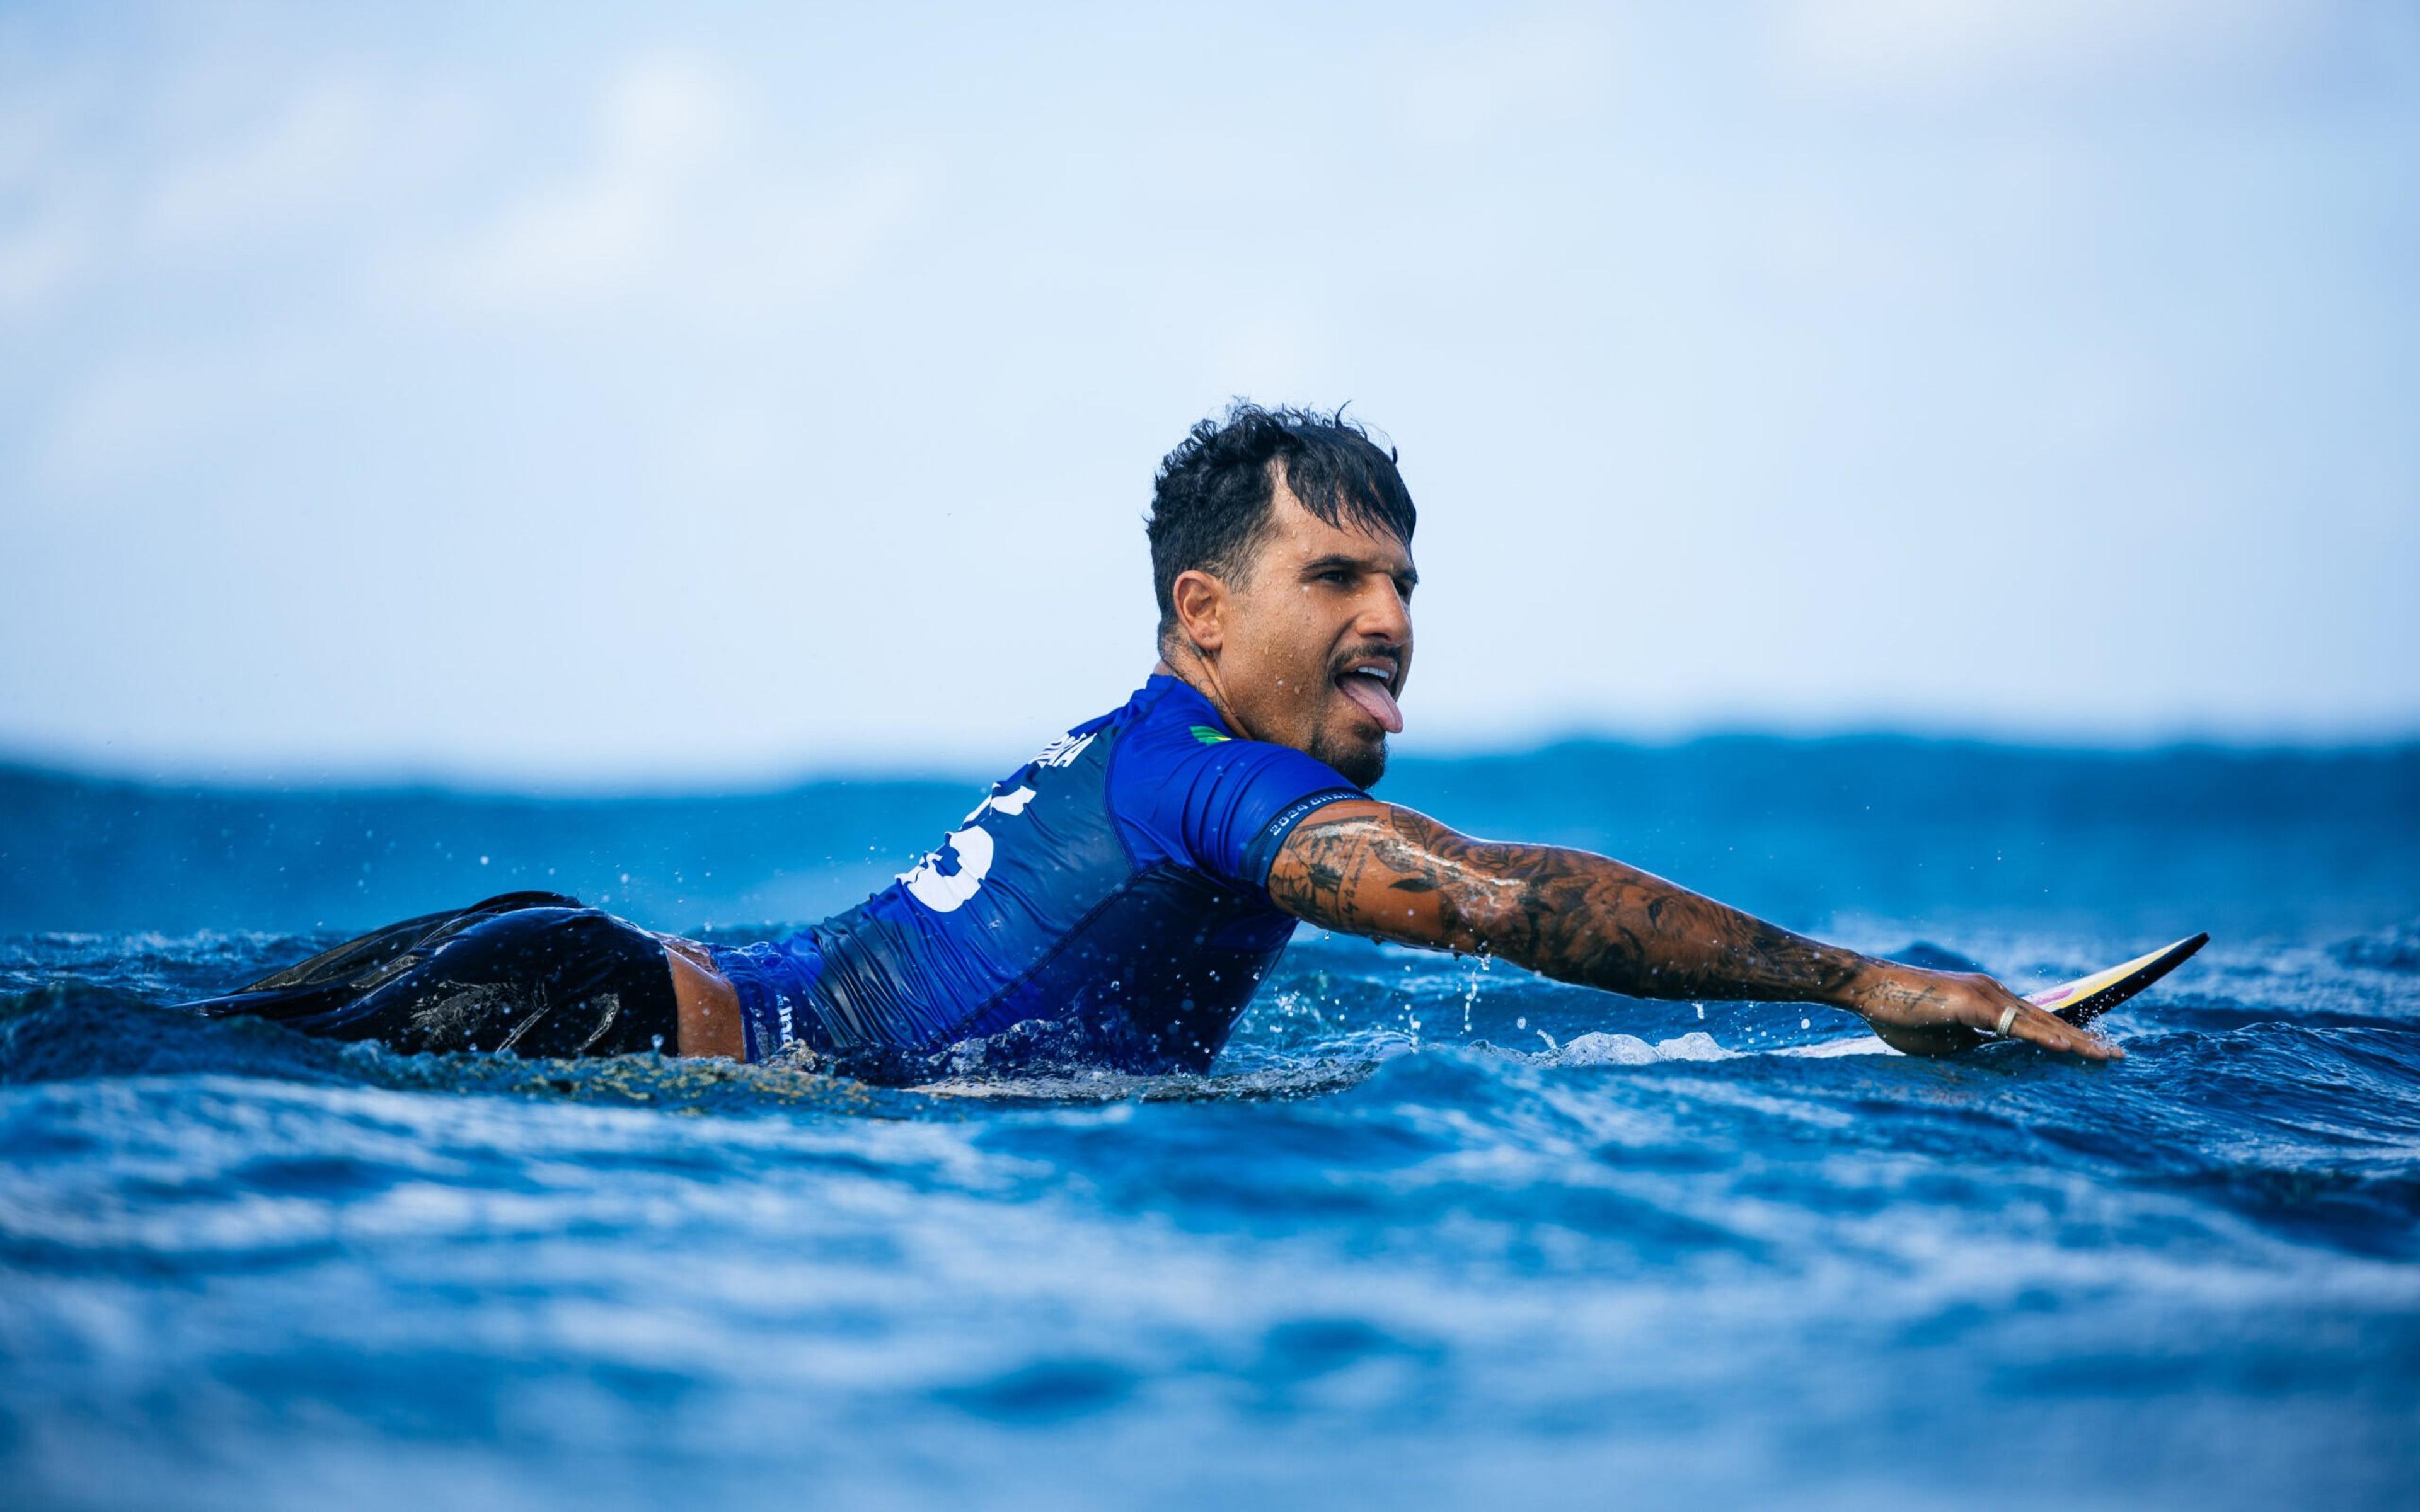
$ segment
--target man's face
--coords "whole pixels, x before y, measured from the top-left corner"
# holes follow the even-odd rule
[[[1220,688],[1248,736],[1301,748],[1364,788],[1376,782],[1386,764],[1386,736],[1404,727],[1397,702],[1408,672],[1414,642],[1408,605],[1417,576],[1409,550],[1390,533],[1369,532],[1349,521],[1326,525],[1301,505],[1280,476],[1273,488],[1270,521],[1244,580],[1227,584],[1215,666]]]

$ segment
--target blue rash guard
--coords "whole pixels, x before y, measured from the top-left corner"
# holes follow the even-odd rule
[[[1305,815],[1329,802],[1365,795],[1331,767],[1293,748],[1235,738],[1205,698],[1179,679],[1156,674],[1121,709],[1075,728],[999,784],[938,850],[858,907],[776,943],[709,949],[743,1004],[748,1059],[761,1060],[797,1042],[845,1064],[894,1066],[1034,1020],[1076,1034],[1088,1058],[1135,1071],[1205,1070],[1290,938],[1296,920],[1272,903],[1264,884],[1280,847]]]

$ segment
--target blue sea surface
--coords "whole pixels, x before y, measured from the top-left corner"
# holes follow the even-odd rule
[[[651,926],[745,939],[844,904],[910,860],[967,807],[969,783],[861,779],[732,798],[533,799],[414,792],[232,792],[0,769],[0,1503],[9,1507],[1602,1505],[2400,1507],[2420,1504],[2420,750],[2063,752],[1888,739],[1734,739],[1401,763],[1382,792],[1472,832],[1589,845],[1858,948],[2047,986],[2207,928],[2208,949],[2102,1023],[2130,1057],[2089,1068],[2008,1044],[1947,1061],[1889,1055],[1845,1014],[1799,1005],[1638,1002],[1542,981],[1510,966],[1304,933],[1210,1075],[1139,1079],[968,1052],[962,1075],[920,1090],[724,1062],[409,1057],[175,1010],[373,924],[522,887],[574,891]]]

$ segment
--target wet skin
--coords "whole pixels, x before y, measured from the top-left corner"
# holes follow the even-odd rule
[[[729,980],[714,969],[704,945],[683,938],[659,934],[656,937],[664,944],[676,1003],[676,1054],[683,1056],[720,1056],[737,1059],[745,1057],[745,1041],[739,1000]]]
[[[1171,591],[1178,624],[1164,643],[1160,671],[1179,676],[1204,694],[1239,736],[1296,748],[1326,763],[1361,787],[1373,785],[1384,769],[1388,726],[1366,699],[1391,708],[1408,675],[1414,645],[1408,604],[1419,578],[1407,548],[1391,536],[1349,524],[1328,525],[1302,506],[1280,479],[1273,482],[1271,516],[1248,572],[1232,581],[1201,570],[1180,573]],[[1384,692],[1357,698],[1344,688],[1354,679],[1377,683]]]
[[[1823,1003],[1860,1014],[1885,1041],[1906,1053],[1940,1056],[1987,1042],[2011,1007],[2009,1036],[2093,1060],[2122,1057],[2122,1050],[2024,1001],[1987,976],[1931,972],[1870,958],[1794,933],[1611,859],[1563,847],[1474,841],[1406,808],[1357,799],[1316,810],[1288,839],[1268,882],[1280,907],[1324,927],[1412,944],[1499,955],[1548,977],[1641,997],[1786,1000]]]

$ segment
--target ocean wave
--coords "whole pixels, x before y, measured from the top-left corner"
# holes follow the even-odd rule
[[[1100,1069],[1082,1041],[1031,1026],[866,1081],[823,1064],[401,1055],[163,1007],[283,965],[364,925],[492,890],[482,853],[678,929],[681,897],[721,918],[812,843],[786,887],[839,893],[856,873],[816,863],[913,826],[837,789],[730,805],[556,806],[296,794],[246,804],[22,782],[1,901],[0,1134],[0,1479],[23,1505],[845,1504],[1187,1502],[1735,1504],[1992,1505],[2400,1506],[2420,1461],[2420,995],[2411,759],[2071,758],[1881,745],[1564,753],[1402,773],[1429,807],[1482,833],[1547,834],[1609,850],[1863,949],[2044,987],[2207,927],[2213,945],[2102,1023],[2130,1056],[2090,1067],[2014,1044],[1936,1060],[1893,1054],[1848,1014],[1798,1004],[1640,1001],[1306,930],[1206,1075],[1141,1077]],[[682,869],[710,855],[722,895],[682,893]]]
[[[2420,973],[2420,922],[2413,922],[2341,942],[2333,951],[2338,961],[2347,965],[2397,973]]]

